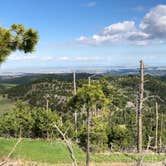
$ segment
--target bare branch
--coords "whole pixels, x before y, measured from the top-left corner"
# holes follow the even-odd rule
[[[150,95],[152,96],[147,96],[146,99],[145,97],[143,101],[145,101],[149,99],[150,98],[156,98],[160,100],[162,102],[164,102],[163,98],[162,100],[158,95]]]
[[[4,161],[0,163],[0,166],[2,166],[9,161],[9,160],[11,156],[14,152],[19,143],[21,142],[22,138],[20,137],[10,152],[7,157]]]
[[[66,130],[64,134],[64,137],[66,135],[70,127],[70,125]]]
[[[73,149],[70,141],[69,142],[69,138],[68,140],[65,135],[55,123],[54,124],[54,125],[58,131],[62,136],[70,153],[71,159],[73,160],[74,166],[78,166],[77,163],[76,158],[75,158]]]

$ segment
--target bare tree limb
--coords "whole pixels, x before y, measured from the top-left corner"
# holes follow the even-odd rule
[[[55,123],[54,124],[54,125],[63,138],[70,153],[71,158],[73,161],[74,166],[78,166],[77,163],[74,153],[71,143],[69,140],[70,139],[67,139],[65,135]],[[65,133],[66,133],[66,132],[65,131]]]
[[[142,166],[142,163],[145,157],[145,153],[138,159],[137,164],[137,166]],[[148,141],[146,151],[148,151],[150,147],[151,142],[153,138],[153,137],[148,136]]]
[[[150,98],[157,98],[162,102],[163,102],[165,101],[158,96],[156,95],[153,95],[145,97],[143,101],[145,101],[149,99]]]
[[[10,152],[4,161],[0,163],[0,166],[2,166],[9,161],[9,160],[11,156],[14,152],[19,143],[21,142],[22,138],[20,137]]]
[[[66,130],[64,134],[64,137],[66,135],[70,127],[70,125]]]

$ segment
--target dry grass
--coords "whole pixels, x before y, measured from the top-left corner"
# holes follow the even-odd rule
[[[43,163],[31,162],[18,160],[16,161],[11,161],[4,165],[5,166],[72,166],[72,164],[70,163],[66,164],[68,163],[62,164],[53,164]],[[91,164],[90,162],[90,166],[137,166],[137,164],[135,163],[122,163],[118,162],[114,163],[96,163],[92,162]],[[159,162],[155,163],[146,163],[142,165],[144,166],[163,166],[162,162]],[[84,164],[80,164],[79,166],[85,166]]]

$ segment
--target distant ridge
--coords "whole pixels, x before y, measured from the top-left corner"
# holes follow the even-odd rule
[[[71,73],[74,71],[78,73],[85,73],[94,74],[92,73],[99,74],[105,74],[118,75],[122,75],[135,74],[139,73],[139,68],[135,67],[137,66],[126,67],[122,66],[108,67],[101,67],[103,66],[96,68],[84,68],[76,69],[78,68],[68,69],[54,69],[56,70],[47,69],[38,71],[28,72],[30,71],[24,72],[6,72],[0,71],[0,76],[9,77],[15,77],[36,75],[43,74],[64,74]],[[146,74],[155,75],[166,75],[166,67],[162,66],[158,66],[160,67],[147,67],[145,68],[145,72]]]

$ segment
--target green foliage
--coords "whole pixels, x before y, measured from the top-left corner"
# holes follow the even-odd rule
[[[91,151],[99,151],[97,152],[107,149],[107,141],[106,126],[104,117],[104,114],[108,114],[107,113],[108,108],[107,108],[109,101],[106,97],[101,86],[99,85],[83,85],[77,92],[77,94],[71,98],[69,102],[69,106],[73,108],[71,109],[75,109],[81,113],[84,113],[83,110],[90,111],[91,116],[92,118],[90,135],[91,139],[92,146],[91,147]],[[80,145],[85,148],[86,146],[86,138],[87,138],[86,134],[87,134],[85,130],[86,130],[86,126],[83,124],[79,124],[78,129],[79,127],[79,131],[78,136],[80,140]],[[87,121],[86,115],[82,120],[85,122],[86,121]],[[96,116],[97,114],[98,116],[98,117]],[[103,118],[100,117],[102,117],[103,115]],[[94,117],[93,115],[94,113]]]
[[[48,137],[47,133],[48,134],[52,137],[54,138],[58,136],[57,132],[54,126],[53,127],[53,123],[57,123],[58,126],[59,122],[59,118],[57,114],[55,113],[57,112],[52,112],[51,110],[47,110],[47,112],[45,109],[39,108],[38,109],[34,109],[32,112],[32,116],[34,120],[35,124],[34,122],[33,131],[33,137],[38,138],[38,137],[42,138],[46,138]]]
[[[24,103],[18,102],[13,110],[13,111],[10,112],[4,115],[4,118],[1,120],[0,125],[1,123],[0,132],[3,136],[5,134],[7,136],[12,136],[17,137],[21,135],[22,136],[27,137],[31,134],[31,130],[33,126],[34,122],[34,118],[33,120],[29,107]]]
[[[91,138],[91,151],[96,152],[105,152],[108,148],[108,141],[107,132],[108,120],[105,119],[103,114],[100,114],[100,116],[92,117],[91,132],[90,130]]]
[[[118,125],[113,127],[109,129],[108,130],[109,144],[113,147],[110,147],[116,151],[121,151],[122,149],[122,151],[128,148],[131,143],[132,142],[128,139],[133,139],[131,138],[130,137],[129,132],[125,125]]]
[[[5,97],[1,96],[0,97],[0,115],[1,115],[5,113],[10,111],[14,106],[14,102]]]
[[[76,95],[70,100],[69,105],[74,108],[80,109],[80,108],[85,106],[87,110],[88,109],[95,109],[92,107],[103,108],[108,102],[108,101],[105,96],[102,90],[101,86],[97,85],[93,85],[89,86],[90,85],[84,85],[83,87],[79,89]]]
[[[53,123],[57,123],[58,126],[59,122],[59,118],[55,111],[53,112],[49,110],[47,112],[45,109],[39,108],[35,108],[31,109],[26,103],[22,103],[21,101],[18,101],[15,107],[12,111],[7,113],[3,115],[3,119],[0,120],[0,136],[11,137],[9,136],[16,137],[20,137],[18,136],[26,137],[39,138],[37,137],[45,138],[49,136],[53,138],[57,137],[58,135],[56,130],[54,126],[53,127]]]
[[[30,28],[31,29],[25,29],[23,25],[19,24],[14,24],[12,25],[11,25],[10,29],[6,29],[2,27],[0,27],[0,63],[1,63],[9,56],[12,51],[18,50],[23,51],[26,53],[34,51],[35,45],[37,44],[38,40],[38,35],[37,31],[34,30]]]
[[[10,31],[1,27],[0,28],[0,62],[4,61],[6,57],[6,56],[10,54],[12,50],[11,49],[9,46],[9,42],[10,43],[12,38],[11,35]]]

